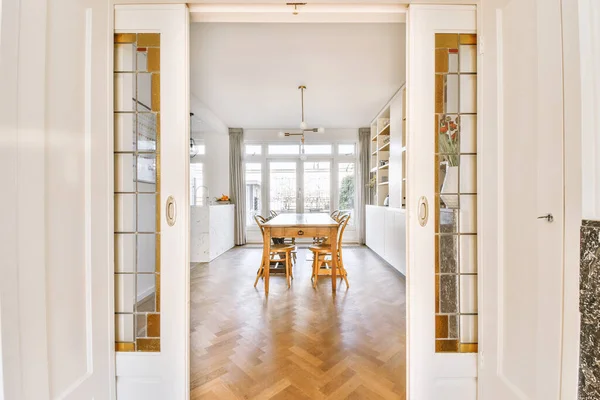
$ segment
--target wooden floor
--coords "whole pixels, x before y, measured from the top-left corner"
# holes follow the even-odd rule
[[[262,250],[256,247],[239,247],[231,250],[210,263],[193,264],[191,284],[191,399],[405,399],[405,279],[365,247],[345,247],[344,258],[351,288],[338,284],[338,294],[332,297],[330,277],[321,277],[316,291],[312,286],[310,278],[310,261],[306,260],[308,250],[300,248],[291,289],[287,289],[284,276],[271,276],[270,293],[266,299],[262,280],[254,289],[253,285]]]

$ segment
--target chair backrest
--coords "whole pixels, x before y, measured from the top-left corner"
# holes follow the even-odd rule
[[[331,211],[330,217],[331,215],[331,218],[337,221],[338,221],[339,216],[340,214],[340,210],[336,210],[332,212]]]
[[[270,212],[271,218],[272,218],[278,215],[279,214],[275,211],[271,210]]]
[[[261,233],[261,238],[264,237],[264,229],[263,225],[267,220],[263,217],[259,215],[254,215],[254,218],[256,222],[260,229]]]
[[[345,214],[340,217],[339,222],[337,245],[338,251],[342,252],[341,251],[343,234],[346,228],[350,218],[350,214]]]

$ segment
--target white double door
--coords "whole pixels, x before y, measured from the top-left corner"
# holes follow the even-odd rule
[[[288,159],[268,159],[267,164],[267,211],[273,211],[285,213],[329,213],[333,206],[334,180],[333,159],[320,158],[308,160]]]

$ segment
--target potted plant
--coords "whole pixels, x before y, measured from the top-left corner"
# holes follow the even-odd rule
[[[438,140],[440,157],[442,161],[441,164],[445,166],[445,173],[440,196],[447,208],[458,208],[459,174],[459,140],[458,136],[459,130],[459,116],[454,117],[447,115],[442,115],[439,121],[439,133]]]

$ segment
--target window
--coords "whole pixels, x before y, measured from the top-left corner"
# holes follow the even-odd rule
[[[205,155],[206,149],[206,148],[205,144],[195,144],[195,148],[197,149],[197,154],[200,155]]]
[[[203,163],[194,163],[190,165],[190,194],[191,198],[190,200],[192,206],[203,206],[207,204],[206,200],[207,193],[207,189],[204,185],[203,178]]]
[[[304,146],[305,150],[305,154],[310,155],[318,155],[331,154],[332,152],[332,145],[328,144],[320,144],[318,145],[306,145]]]
[[[355,206],[356,190],[356,184],[355,163],[352,162],[348,163],[338,163],[338,182],[339,204],[339,210],[350,213],[351,217],[349,224],[354,224],[355,214],[354,210]]]
[[[270,162],[270,202],[269,206],[270,210],[281,212],[288,212],[292,213],[296,212],[296,192],[297,188],[296,181],[296,162]]]
[[[331,170],[331,163],[328,161],[325,162],[321,161],[318,162],[308,161],[304,163],[304,212],[330,213]]]
[[[261,203],[262,171],[262,167],[260,163],[245,163],[245,170],[246,192],[246,226],[252,226],[254,223],[254,216],[261,213],[262,204]]]
[[[338,154],[341,155],[345,155],[350,156],[355,154],[355,144],[339,144],[338,147]]]
[[[246,145],[245,148],[245,154],[248,155],[252,156],[257,155],[261,155],[262,153],[262,145]]]
[[[298,155],[299,153],[299,145],[268,145],[268,151],[269,155]]]

